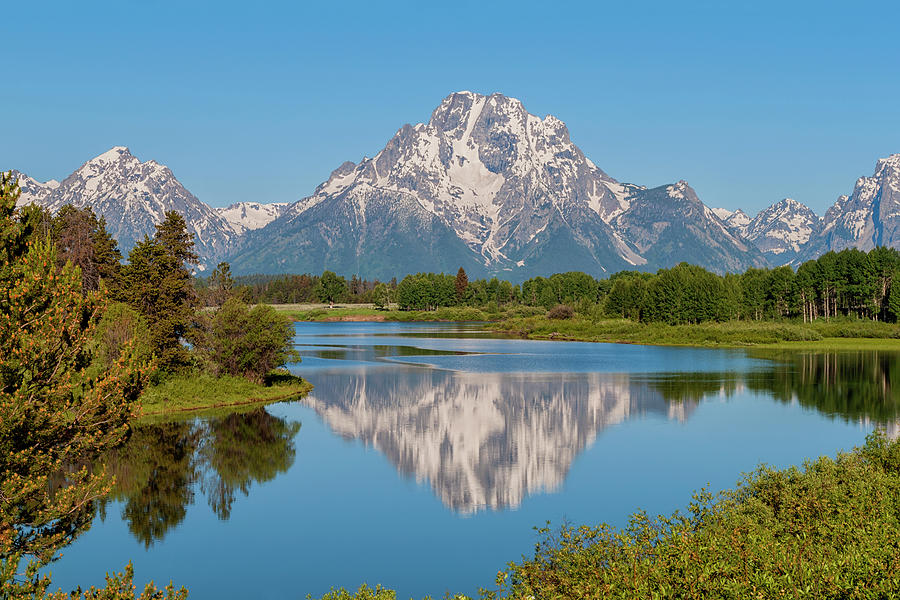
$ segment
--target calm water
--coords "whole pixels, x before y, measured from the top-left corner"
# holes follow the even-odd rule
[[[753,354],[737,351],[493,339],[458,324],[297,324],[297,345],[304,362],[291,368],[317,386],[309,398],[241,413],[139,427],[127,446],[107,459],[120,485],[100,509],[92,528],[72,545],[52,568],[55,586],[102,584],[104,572],[133,560],[139,585],[148,580],[188,586],[192,598],[301,598],[339,586],[383,583],[404,597],[475,591],[491,584],[503,564],[531,552],[537,538],[532,528],[548,521],[622,524],[637,507],[663,514],[685,506],[692,491],[708,484],[715,491],[729,486],[762,461],[781,467],[857,445],[878,424],[897,431],[899,362],[893,354]]]

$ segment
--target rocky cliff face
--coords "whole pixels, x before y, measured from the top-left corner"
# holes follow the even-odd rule
[[[758,213],[747,226],[743,235],[765,254],[771,263],[776,265],[793,264],[811,239],[815,238],[822,231],[822,219],[806,206],[790,198],[787,198]]]
[[[873,177],[862,177],[858,179],[850,196],[840,196],[834,205],[826,212],[820,233],[810,240],[802,252],[803,259],[814,258],[830,250],[838,251],[851,247],[868,250],[878,246],[900,247],[900,154],[895,154],[877,161]]]
[[[900,248],[900,153],[878,161],[873,177],[859,178],[851,196],[841,196],[822,219],[796,200],[784,199],[750,219],[743,211],[707,208],[685,181],[653,188],[619,182],[599,168],[574,144],[564,123],[552,116],[541,118],[527,112],[520,101],[504,96],[458,92],[444,99],[426,124],[404,125],[375,157],[342,164],[309,196],[291,204],[240,203],[213,210],[186,190],[167,167],[154,161],[141,162],[124,147],[116,147],[87,162],[64,180],[41,183],[17,171],[22,192],[19,204],[33,202],[57,211],[65,203],[90,207],[104,218],[125,253],[145,235],[151,235],[167,209],[181,212],[193,233],[204,269],[227,257],[236,273],[335,272],[385,280],[420,271],[455,272],[460,266],[476,277],[496,275],[513,281],[576,269],[601,278],[622,269],[653,270],[686,261],[719,272],[803,262],[827,251],[855,247],[867,250],[879,244]]]

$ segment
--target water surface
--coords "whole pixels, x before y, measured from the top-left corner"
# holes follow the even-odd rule
[[[193,598],[261,597],[300,598],[339,586],[383,583],[404,597],[475,591],[491,584],[498,569],[534,549],[534,526],[560,522],[622,524],[637,507],[663,514],[685,506],[692,491],[708,484],[714,491],[729,487],[761,461],[781,467],[857,445],[878,424],[896,433],[898,356],[886,353],[750,353],[743,351],[499,339],[458,324],[298,323],[296,343],[304,362],[291,368],[316,385],[308,398],[243,412],[139,426],[129,444],[106,459],[117,476],[119,487],[100,507],[92,529],[76,541],[52,567],[55,586],[101,584],[104,572],[134,560],[137,581],[187,585]]]

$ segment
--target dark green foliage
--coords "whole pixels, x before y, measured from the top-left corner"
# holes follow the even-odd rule
[[[465,299],[468,286],[468,277],[463,267],[460,267],[457,273],[455,285],[457,301],[461,302]]]
[[[316,287],[316,294],[321,302],[328,302],[331,306],[348,292],[347,283],[345,279],[330,271],[324,271]]]
[[[38,575],[38,568],[52,559],[60,549],[89,527],[95,503],[109,491],[110,482],[105,471],[80,466],[119,444],[128,436],[128,420],[146,380],[147,364],[140,364],[128,344],[107,368],[91,374],[96,324],[106,305],[104,294],[83,284],[81,270],[69,259],[60,268],[51,235],[36,235],[35,218],[16,218],[14,211],[19,192],[10,175],[0,173],[0,598],[70,598],[68,593],[46,594],[51,582],[49,575]],[[108,579],[107,588],[85,592],[83,598],[134,599],[130,566],[125,574]],[[163,593],[148,585],[142,598],[164,598]],[[184,598],[187,592],[165,592],[166,599]],[[71,598],[83,597],[78,590]]]
[[[382,283],[378,283],[375,287],[372,294],[372,301],[376,308],[382,309],[386,307],[390,304],[393,294],[393,290],[390,289],[387,284]]]
[[[660,270],[657,275],[648,281],[642,320],[665,322],[671,324],[695,323],[721,319],[724,296],[724,286],[721,277],[707,271],[701,267],[681,263],[674,268]]]
[[[149,327],[141,315],[128,305],[120,302],[112,302],[107,307],[98,323],[96,337],[95,362],[100,369],[105,371],[111,367],[127,346],[131,346],[131,351],[140,362],[149,362],[152,356],[152,351]]]
[[[183,218],[175,212],[166,212],[166,220],[157,226],[157,232],[153,239],[147,237],[136,245],[129,254],[128,263],[122,267],[114,295],[117,300],[127,303],[143,316],[150,328],[151,344],[160,366],[165,371],[182,371],[191,364],[191,357],[183,342],[187,335],[199,302],[192,280],[192,275],[188,265],[196,261],[191,234],[187,231]]]
[[[105,219],[97,217],[89,207],[76,208],[71,205],[64,205],[56,215],[51,215],[48,210],[30,203],[18,210],[18,219],[25,227],[27,237],[35,243],[49,240],[56,249],[56,258],[58,266],[62,267],[67,261],[80,268],[83,288],[92,291],[98,289],[101,279],[109,285],[114,285],[122,257],[115,240],[106,229]]]
[[[239,300],[230,298],[211,316],[205,317],[202,329],[197,335],[196,348],[207,364],[209,371],[215,374],[225,373],[243,377],[260,384],[270,371],[285,364],[288,360],[297,360],[299,357],[292,347],[294,331],[290,320],[276,312],[270,305],[260,305],[250,308]]]
[[[234,294],[235,283],[231,273],[229,262],[220,262],[204,284],[206,284],[202,291],[203,304],[206,306],[221,306],[229,298]]]
[[[273,276],[253,276],[238,278],[244,298],[275,303],[325,301],[338,298],[353,303],[374,302],[380,307],[387,304],[385,293],[404,310],[434,310],[441,307],[469,306],[474,307],[501,307],[518,304],[549,309],[559,304],[572,305],[581,317],[596,321],[606,317],[628,318],[635,321],[677,324],[693,324],[712,321],[801,319],[805,322],[840,317],[896,322],[900,316],[900,251],[879,246],[868,253],[853,249],[828,253],[816,260],[805,263],[795,271],[787,266],[770,269],[751,268],[741,274],[716,275],[700,267],[683,263],[655,274],[625,270],[600,281],[583,272],[558,273],[548,277],[534,277],[517,286],[496,278],[469,281],[462,269],[455,277],[441,273],[421,273],[406,276],[398,285],[389,285],[374,292],[379,283],[352,278],[350,290],[336,286],[337,293],[322,295],[324,277],[327,283],[343,279],[329,272],[320,277],[309,275]]]

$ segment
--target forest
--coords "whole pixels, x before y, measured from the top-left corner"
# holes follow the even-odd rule
[[[514,305],[541,307],[547,310],[564,305],[584,316],[628,319],[645,323],[690,324],[717,321],[801,320],[805,322],[842,317],[896,323],[900,314],[900,252],[893,248],[877,247],[867,252],[856,249],[828,253],[793,268],[788,265],[770,269],[751,268],[742,273],[720,275],[686,263],[652,273],[625,270],[600,279],[578,271],[533,278],[516,285],[498,278],[470,280],[462,268],[456,274],[420,273],[387,282],[372,281],[353,276],[349,280],[327,270],[321,275],[252,275],[231,278],[227,263],[223,263],[211,276],[197,280],[198,289],[208,305],[216,305],[223,271],[235,294],[248,303],[371,303],[378,307],[395,306],[402,310],[434,310],[445,307],[488,307],[488,312]]]

